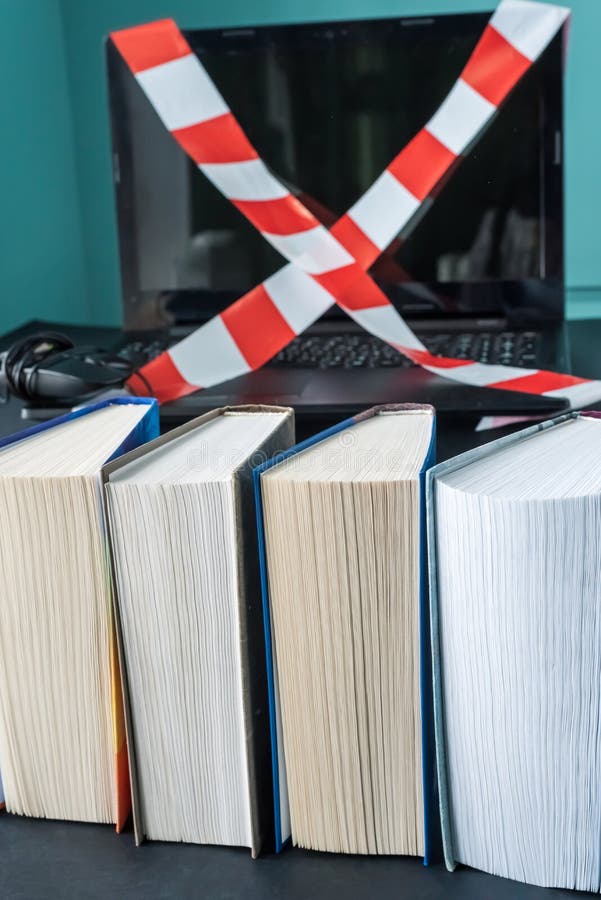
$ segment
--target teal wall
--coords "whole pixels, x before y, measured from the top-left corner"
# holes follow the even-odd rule
[[[0,330],[8,329],[28,318],[59,316],[72,321],[87,321],[90,314],[86,281],[70,107],[61,11],[58,0],[0,0],[0,120],[2,124],[0,147],[0,267],[2,290],[0,297]]]
[[[232,0],[226,3],[191,0],[0,0],[0,60],[10,64],[9,90],[2,90],[3,122],[12,122],[1,151],[6,155],[1,177],[6,180],[8,239],[0,248],[0,261],[8,270],[8,291],[0,312],[0,328],[33,315],[101,323],[118,323],[120,316],[118,265],[109,148],[109,136],[103,48],[104,38],[110,30],[165,16],[173,16],[184,28],[480,10],[493,7],[493,0],[349,0]],[[573,19],[567,75],[566,105],[567,283],[576,288],[601,286],[601,237],[597,216],[601,205],[601,123],[597,99],[601,70],[598,37],[601,33],[601,0],[571,0]],[[574,314],[583,315],[590,310],[584,299],[571,307]],[[8,300],[18,287],[20,301],[11,307]]]

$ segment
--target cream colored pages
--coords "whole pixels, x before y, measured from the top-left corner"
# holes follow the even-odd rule
[[[234,474],[284,420],[281,413],[225,413],[112,473],[107,491],[132,717],[137,776],[140,788],[140,812],[146,837],[153,839],[246,846],[252,846],[249,771],[244,715],[239,602],[244,586],[238,583],[238,541]]]
[[[137,404],[111,406],[50,429],[0,450],[0,506],[4,523],[0,535],[0,570],[3,576],[3,597],[0,606],[0,763],[8,811],[34,816],[101,822],[115,822],[114,773],[110,664],[110,590],[101,516],[99,470],[145,414],[148,407]]]
[[[364,421],[264,472],[261,481],[275,657],[277,668],[293,842],[302,847],[348,853],[424,854],[419,675],[420,472],[431,440],[432,416],[426,413],[381,414]]]

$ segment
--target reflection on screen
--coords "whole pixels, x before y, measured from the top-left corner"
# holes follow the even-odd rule
[[[331,225],[370,185],[409,139],[427,122],[456,80],[479,36],[486,17],[449,17],[446,28],[433,27],[433,20],[403,28],[398,21],[357,23],[331,31],[280,29],[277,39],[237,36],[207,43],[206,33],[188,38],[265,162],[325,225]],[[481,139],[447,178],[413,230],[393,244],[371,271],[384,288],[408,282],[456,282],[544,277],[542,243],[555,240],[543,206],[543,140],[545,67],[550,65],[548,51],[524,78]],[[244,292],[278,269],[284,261],[229,202],[223,198],[183,154],[161,124],[133,79],[122,77],[132,156],[138,271],[141,290],[208,290]]]

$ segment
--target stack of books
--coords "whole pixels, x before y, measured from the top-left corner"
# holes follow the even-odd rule
[[[4,595],[0,610],[0,766],[6,809],[20,815],[124,825],[132,806],[135,838],[248,847],[253,853],[292,844],[330,853],[430,856],[437,820],[441,822],[445,861],[451,870],[459,863],[536,885],[601,890],[601,699],[601,550],[601,415],[570,413],[434,466],[435,416],[432,407],[406,405],[374,408],[295,446],[293,411],[278,407],[222,408],[159,437],[156,401],[125,398],[92,406],[0,442],[0,494],[5,526],[0,535]]]

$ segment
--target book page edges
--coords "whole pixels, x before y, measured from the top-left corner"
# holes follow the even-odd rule
[[[121,751],[119,762],[122,776],[124,763],[127,762],[128,780],[131,792],[131,808],[135,840],[137,847],[145,840],[145,827],[142,814],[131,703],[124,649],[123,632],[120,615],[114,558],[109,526],[109,549],[113,587],[113,607],[118,665],[120,676],[120,693],[122,701],[125,744],[125,752]],[[257,404],[244,406],[227,406],[214,409],[179,426],[129,451],[110,461],[102,470],[102,480],[105,487],[113,473],[151,451],[171,442],[227,412],[258,413],[272,412],[287,414],[282,424],[292,421],[294,414],[292,408]],[[106,490],[104,496],[106,505]]]
[[[138,398],[132,397],[113,398],[89,404],[78,409],[14,433],[0,440],[0,449],[57,426],[74,420],[112,405],[143,405],[148,407],[147,411],[112,456],[113,458],[128,449],[158,434],[159,425],[157,401],[153,398]],[[111,673],[111,691],[112,697],[116,787],[116,829],[118,834],[129,814],[129,780],[126,763],[124,778],[123,755],[124,740],[119,738],[121,726],[123,720],[119,672],[115,649],[114,618],[111,625],[111,645],[109,649]],[[3,795],[2,784],[0,780],[0,811],[4,811],[6,807]]]
[[[312,436],[254,468],[253,475],[256,509],[259,558],[265,639],[271,742],[274,816],[275,826],[275,849],[278,854],[290,840],[291,834],[282,832],[281,798],[283,773],[280,772],[279,759],[283,752],[278,743],[277,730],[279,715],[279,697],[275,674],[273,638],[271,620],[264,521],[262,505],[261,484],[261,475],[279,463],[359,423],[379,414],[404,414],[427,413],[432,415],[432,430],[430,443],[422,469],[422,476],[435,452],[435,409],[430,404],[402,404],[384,404],[372,407]],[[429,656],[420,648],[420,684],[424,676],[424,666],[429,667]],[[427,615],[427,598],[421,603],[420,623]],[[420,578],[420,592],[426,583],[426,578]],[[429,837],[425,835],[425,847],[429,848]],[[420,624],[420,643],[423,630]],[[424,791],[424,803],[427,798]],[[424,770],[424,785],[426,775]],[[431,816],[429,811],[428,823]]]
[[[110,650],[111,684],[113,719],[113,743],[115,778],[116,816],[116,833],[121,834],[132,810],[131,787],[127,745],[121,658],[119,647],[117,616],[115,597],[116,591],[108,524],[108,513],[105,494],[103,489],[102,494],[103,511],[106,527],[107,554],[110,572],[111,606],[111,643]],[[151,398],[131,398],[136,402],[143,401],[149,405],[148,411],[111,457],[111,461],[157,437],[159,432],[158,404]],[[129,398],[117,398],[106,403],[129,403]],[[104,466],[100,476],[104,484]]]
[[[537,423],[516,433],[504,436],[477,448],[468,451],[435,466],[426,473],[427,564],[429,588],[430,644],[434,731],[434,747],[438,787],[439,815],[445,864],[447,869],[452,872],[456,867],[453,843],[450,798],[449,793],[444,723],[444,706],[441,670],[441,641],[439,619],[436,535],[436,478],[471,464],[507,446],[519,443],[547,429],[588,413],[570,412],[554,418]]]

